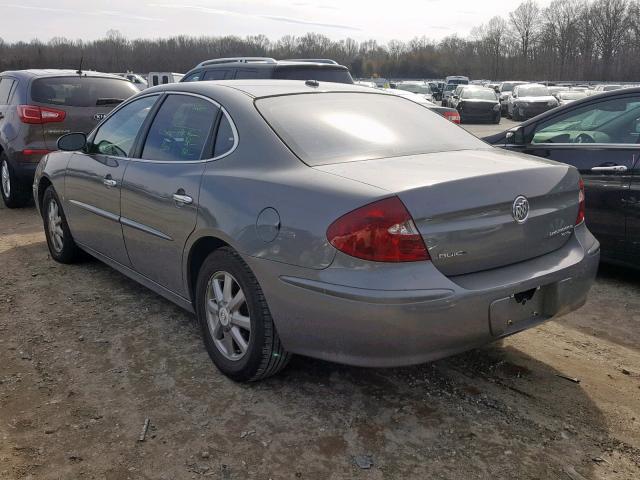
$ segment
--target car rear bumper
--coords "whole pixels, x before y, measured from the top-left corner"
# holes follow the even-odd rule
[[[563,247],[549,254],[516,264],[481,272],[448,278],[440,273],[431,262],[399,264],[380,264],[362,262],[338,253],[333,264],[325,270],[313,271],[250,257],[246,259],[260,282],[284,346],[291,352],[347,364],[376,367],[400,366],[426,362],[467,350],[528,328],[576,309],[583,305],[596,274],[599,261],[599,243],[582,224]],[[523,305],[514,301],[514,295],[522,292],[533,293],[533,297]]]

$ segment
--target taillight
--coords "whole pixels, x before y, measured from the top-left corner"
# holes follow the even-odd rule
[[[585,220],[585,199],[584,182],[582,178],[580,178],[579,183],[579,208],[578,213],[575,224],[578,225]]]
[[[351,256],[367,260],[382,262],[408,262],[429,260],[430,258],[423,240],[417,229],[411,216],[404,205],[398,197],[391,197],[364,206],[344,215],[331,224],[327,231],[327,238],[332,245],[339,250]]]
[[[456,111],[445,111],[444,113],[443,111],[443,116],[454,123],[459,124],[460,124],[461,120],[459,113]]]
[[[61,122],[65,119],[66,115],[65,111],[52,108],[29,105],[18,105],[17,110],[20,119],[22,123],[31,124],[39,124]]]

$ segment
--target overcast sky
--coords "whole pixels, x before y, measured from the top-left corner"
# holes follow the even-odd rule
[[[0,36],[7,42],[28,41],[36,37],[44,41],[57,36],[88,40],[103,37],[108,30],[116,29],[129,38],[155,38],[181,34],[192,35],[245,35],[264,34],[273,40],[287,34],[300,35],[311,31],[324,34],[334,39],[350,37],[360,40],[373,38],[382,42],[392,39],[406,40],[423,35],[436,40],[454,33],[465,37],[472,28],[496,15],[506,15],[518,5],[519,1],[501,0],[398,0],[394,1],[354,0],[225,0],[187,0],[183,2],[176,0],[45,0],[16,0],[7,3],[0,0],[0,10],[3,21]],[[546,5],[551,0],[541,0],[540,4]]]

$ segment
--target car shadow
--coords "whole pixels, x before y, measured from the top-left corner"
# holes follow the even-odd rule
[[[4,337],[18,345],[6,355],[30,348],[39,370],[10,395],[36,381],[42,394],[34,423],[59,424],[60,435],[37,462],[20,449],[12,453],[27,463],[65,469],[70,478],[87,469],[114,479],[117,465],[122,479],[132,468],[150,478],[184,478],[185,472],[202,475],[221,467],[235,473],[218,478],[443,478],[501,478],[536,479],[565,478],[567,468],[591,479],[609,466],[593,460],[618,446],[601,411],[579,384],[563,379],[551,365],[512,346],[489,345],[448,359],[412,367],[388,369],[357,368],[295,356],[288,367],[276,377],[255,384],[237,384],[223,377],[210,363],[193,316],[98,261],[75,265],[58,265],[48,259],[44,242],[16,247],[0,254],[0,263],[17,270],[28,258],[29,269],[19,270],[10,286],[11,303],[1,311]],[[10,445],[39,444],[48,441],[41,431],[26,430],[9,432]],[[136,443],[140,425],[148,417],[154,423],[146,443]],[[19,333],[8,334],[10,312],[23,319]],[[61,411],[51,398],[63,398],[65,408]],[[69,464],[69,451],[83,462]]]

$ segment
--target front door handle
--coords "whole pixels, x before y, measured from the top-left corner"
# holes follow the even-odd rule
[[[106,187],[111,188],[116,186],[117,185],[117,181],[112,178],[111,175],[107,175],[103,180],[103,183]]]
[[[624,165],[615,165],[613,166],[605,166],[595,167],[591,168],[591,171],[596,172],[625,172],[629,169]]]
[[[182,193],[174,193],[172,196],[175,203],[179,206],[185,205],[189,205],[193,203],[193,199],[189,196]]]

